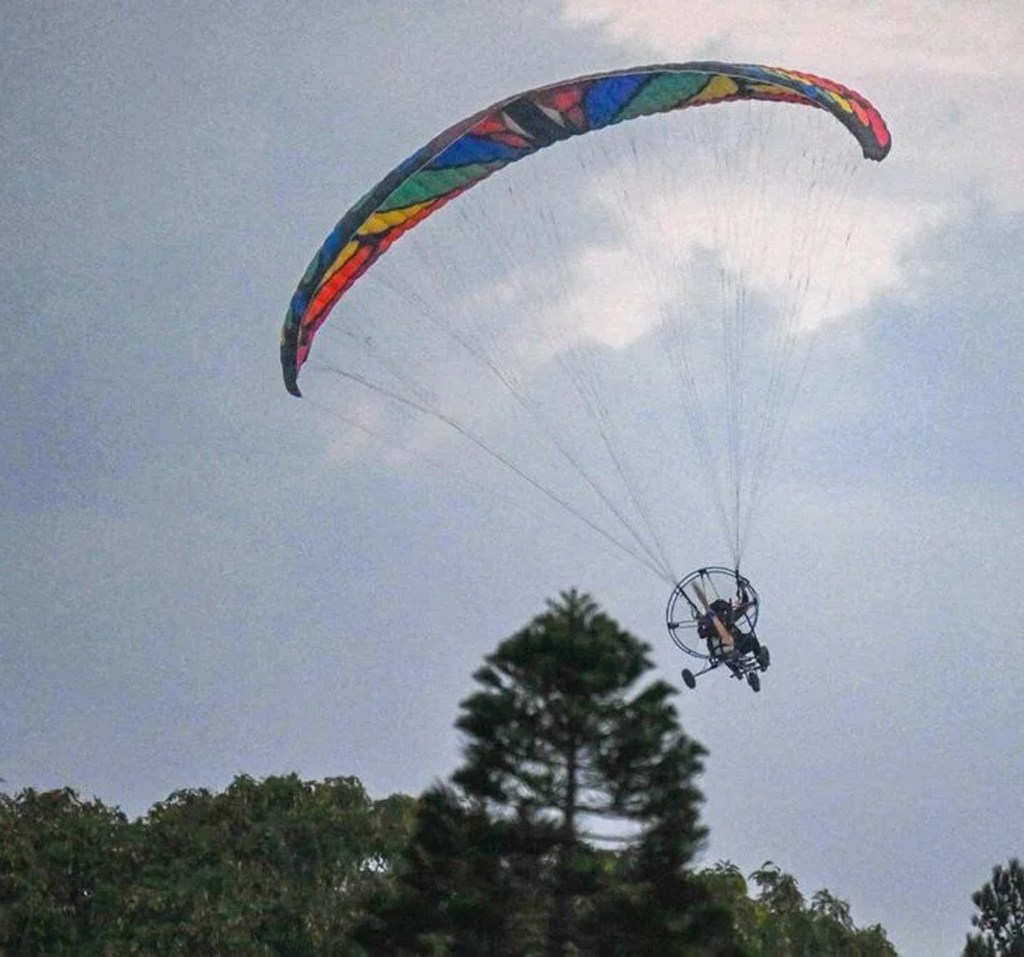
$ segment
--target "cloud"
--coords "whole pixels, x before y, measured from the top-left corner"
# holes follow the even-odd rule
[[[992,2],[966,7],[945,6],[940,10],[926,0],[871,5],[843,0],[825,5],[807,0],[772,0],[768,2],[731,4],[727,9],[714,2],[677,3],[672,0],[651,0],[642,4],[611,0],[562,0],[563,15],[569,23],[597,26],[612,40],[656,61],[717,59],[785,65],[833,77],[866,93],[887,117],[894,134],[894,151],[887,163],[903,168],[898,178],[908,192],[924,201],[951,202],[972,189],[1004,209],[1024,209],[1024,184],[1015,171],[1024,143],[1019,100],[1005,92],[1020,86],[1024,72],[1018,53],[1024,45],[1024,27],[1015,2]]]

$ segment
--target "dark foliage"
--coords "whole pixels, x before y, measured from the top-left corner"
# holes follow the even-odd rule
[[[1018,859],[1012,858],[1006,866],[998,865],[993,868],[992,879],[973,894],[972,900],[979,912],[972,917],[972,923],[980,932],[968,936],[963,957],[1024,957],[1024,871]]]
[[[524,629],[502,643],[474,676],[479,690],[464,701],[457,725],[466,737],[464,764],[451,777],[451,786],[425,794],[413,841],[391,898],[380,902],[362,940],[383,952],[478,954],[691,954],[740,953],[732,944],[732,920],[687,870],[706,834],[697,817],[702,797],[694,782],[702,769],[703,748],[683,735],[670,700],[675,691],[662,682],[638,685],[651,666],[647,647],[617,626],[587,596],[568,591]]]
[[[222,793],[194,790],[176,792],[135,823],[97,801],[84,802],[71,790],[38,793],[31,790],[0,799],[0,950],[4,954],[338,954],[346,951],[350,928],[361,913],[361,901],[383,880],[392,858],[406,842],[415,802],[403,796],[372,803],[354,777],[307,783],[292,775],[258,781],[240,776]]]

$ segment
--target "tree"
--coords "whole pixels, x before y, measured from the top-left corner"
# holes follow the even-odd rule
[[[416,825],[394,885],[382,888],[354,937],[369,953],[406,954],[538,954],[543,945],[543,935],[538,932],[537,892],[544,869],[535,854],[517,852],[516,830],[492,818],[453,789],[440,784],[424,793],[419,801]]]
[[[393,952],[427,953],[664,954],[730,953],[731,919],[686,871],[706,834],[697,817],[702,796],[693,781],[702,769],[703,749],[682,733],[671,701],[674,689],[659,680],[639,689],[638,682],[652,666],[646,646],[617,626],[589,597],[571,590],[491,654],[473,677],[480,689],[462,702],[457,727],[465,734],[464,764],[451,777],[451,787],[426,794],[395,898],[376,912],[376,934],[404,927],[404,940],[390,939]],[[610,852],[611,843],[627,850]]]
[[[398,795],[379,802],[371,801],[355,777],[307,783],[290,774],[261,781],[239,776],[223,794],[199,790],[178,791],[134,823],[98,801],[85,802],[71,789],[39,793],[29,788],[14,797],[0,795],[0,953],[13,955],[56,954],[351,954],[349,933],[370,891],[389,879],[390,864],[406,844],[413,819],[414,799]]]
[[[850,905],[824,888],[815,892],[808,907],[795,879],[769,860],[748,877],[758,888],[757,898],[749,898],[747,882],[737,867],[729,862],[720,862],[699,875],[717,899],[725,901],[734,916],[738,937],[748,957],[895,957],[896,953],[880,925],[857,929],[852,919]]]
[[[137,830],[138,870],[130,918],[143,951],[205,953],[337,953],[358,915],[362,896],[372,888],[406,839],[412,819],[412,798],[395,798],[373,803],[357,778],[331,778],[322,782],[302,781],[295,774],[257,780],[241,775],[221,794],[200,789],[179,791],[152,808]]]
[[[993,868],[992,879],[972,895],[972,900],[979,912],[971,917],[972,925],[981,932],[968,935],[963,957],[1024,957],[1024,871],[1018,859],[1012,858],[1006,867],[999,865]]]
[[[129,823],[123,814],[97,800],[84,801],[70,788],[39,792],[30,788],[13,797],[0,793],[0,954],[73,954],[99,951],[103,943],[117,937],[122,920],[118,904],[128,865],[125,838]]]

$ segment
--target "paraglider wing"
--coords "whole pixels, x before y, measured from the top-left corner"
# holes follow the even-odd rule
[[[315,335],[339,299],[395,240],[449,201],[498,170],[555,142],[642,116],[736,100],[776,100],[827,110],[854,135],[867,159],[882,160],[890,148],[890,135],[881,116],[865,98],[833,81],[790,70],[753,65],[697,62],[643,67],[583,77],[529,90],[498,103],[448,128],[393,170],[344,215],[312,260],[292,297],[281,332],[281,363],[287,391],[299,397],[298,374],[309,353]]]

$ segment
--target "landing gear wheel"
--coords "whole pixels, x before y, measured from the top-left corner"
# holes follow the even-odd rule
[[[769,650],[767,646],[761,645],[757,654],[756,659],[761,671],[767,670],[770,665],[771,658]]]
[[[687,687],[691,689],[694,689],[696,685],[696,679],[692,672],[688,669],[684,669],[681,673],[684,682]]]
[[[747,681],[752,690],[756,693],[760,691],[760,680],[758,674],[755,672],[749,672],[747,675]]]

